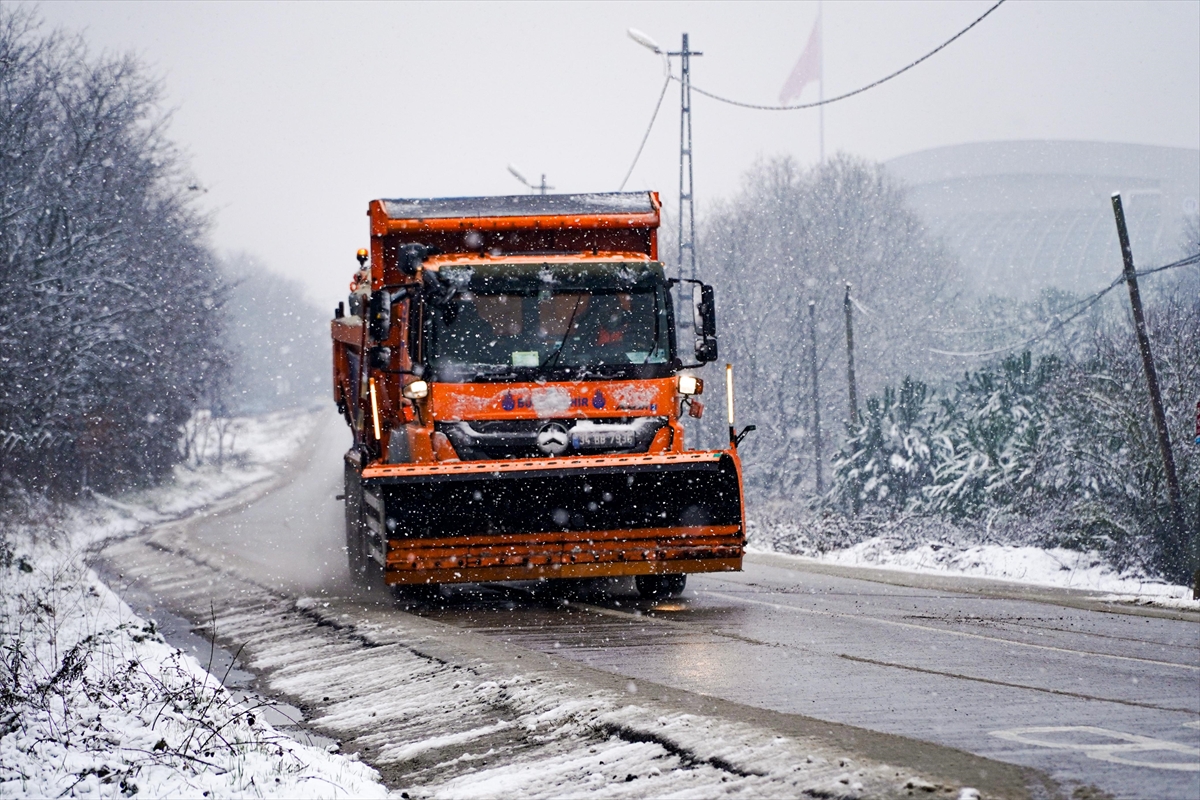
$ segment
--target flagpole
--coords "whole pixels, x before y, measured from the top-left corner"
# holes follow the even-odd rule
[[[819,74],[819,100],[823,103],[819,107],[819,152],[820,162],[824,162],[825,158],[824,113],[824,55],[823,32],[823,5],[822,0],[818,0],[818,22],[820,33],[819,53],[820,57]]]

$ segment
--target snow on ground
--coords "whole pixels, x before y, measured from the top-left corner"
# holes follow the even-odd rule
[[[943,572],[1032,584],[1103,592],[1117,596],[1158,601],[1169,600],[1191,600],[1188,588],[1135,576],[1118,574],[1098,552],[1082,552],[1061,548],[1046,549],[1029,546],[1013,546],[990,544],[960,547],[930,543],[905,551],[893,550],[887,537],[877,537],[851,547],[826,554],[823,560],[844,564],[867,564],[917,572]]]
[[[845,798],[909,796],[913,788],[926,787],[938,796],[973,796],[970,788],[927,780],[904,768],[869,761],[819,740],[781,735],[769,727],[707,714],[686,712],[665,701],[642,695],[635,680],[598,681],[546,655],[471,636],[436,622],[336,598],[302,598],[267,615],[238,603],[217,614],[216,624],[237,638],[255,642],[247,651],[251,666],[269,673],[272,686],[314,709],[313,723],[369,754],[372,762],[393,775],[403,798],[477,798],[814,797]],[[296,612],[323,624],[296,625]]]
[[[1200,611],[1200,601],[1191,600],[1191,587],[1169,584],[1135,567],[1115,568],[1113,554],[1100,551],[1040,545],[1057,541],[1054,519],[995,513],[978,520],[955,520],[945,516],[912,513],[843,515],[836,512],[776,498],[750,496],[747,526],[749,549],[832,563],[928,574],[957,575],[1098,593],[1102,600]]]
[[[868,539],[852,546],[829,551],[809,557],[829,563],[883,568],[916,573],[960,575],[1051,587],[1085,590],[1103,593],[1106,600],[1185,609],[1200,610],[1200,601],[1192,600],[1191,588],[1166,583],[1135,574],[1121,574],[1114,570],[1099,552],[1083,552],[1062,548],[1043,549],[1038,547],[991,544],[972,545],[929,542],[914,547],[909,543],[885,534]]]
[[[63,509],[32,502],[19,517],[0,520],[0,638],[0,797],[37,796],[371,797],[387,795],[374,770],[354,760],[298,743],[272,728],[258,708],[237,703],[201,663],[164,642],[152,623],[141,620],[85,566],[85,552],[106,539],[131,535],[155,523],[179,517],[273,477],[271,466],[295,450],[311,431],[317,417],[304,413],[283,413],[216,423],[201,417],[193,421],[196,437],[189,444],[189,458],[169,484],[114,499],[101,497]]]
[[[147,526],[181,518],[194,511],[208,507],[250,486],[257,486],[264,492],[278,473],[278,469],[314,429],[321,415],[310,412],[281,412],[254,417],[213,420],[200,411],[188,425],[185,437],[190,440],[186,462],[175,467],[173,480],[158,487],[127,493],[118,499],[93,493],[96,504],[84,504],[64,510],[68,519],[61,527],[60,536],[66,536],[73,548],[86,548],[116,537],[137,533]]]

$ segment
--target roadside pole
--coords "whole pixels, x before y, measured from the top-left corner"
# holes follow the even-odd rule
[[[822,455],[822,447],[819,405],[818,364],[815,313],[815,302],[810,301],[808,305],[811,348],[812,411],[816,490],[817,494],[823,494]]]
[[[1171,510],[1173,534],[1169,540],[1174,557],[1184,562],[1180,566],[1186,570],[1189,551],[1187,547],[1187,530],[1182,509],[1182,501],[1159,384],[1150,346],[1135,268],[1120,193],[1114,193],[1111,198],[1123,260],[1125,281],[1128,288],[1140,353],[1148,386],[1160,453],[1163,461]],[[1193,596],[1200,596],[1200,568],[1193,567]]]
[[[844,309],[846,328],[847,350],[847,372],[849,396],[850,426],[856,432],[862,423],[858,408],[854,353],[853,324],[851,292],[851,283],[847,281],[844,302]],[[856,491],[852,501],[852,509],[855,516],[860,512],[861,504],[861,498]]]
[[[848,364],[847,371],[849,395],[850,424],[856,427],[859,423],[854,356],[854,348],[851,291],[851,284],[847,281],[844,302],[844,310],[845,316]]]

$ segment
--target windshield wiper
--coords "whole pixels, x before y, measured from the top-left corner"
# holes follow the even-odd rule
[[[566,327],[565,333],[554,352],[548,356],[546,360],[539,366],[543,369],[553,365],[562,351],[570,335],[574,320],[583,297],[581,293],[576,300]]]
[[[485,367],[477,367],[474,372],[474,379],[477,380],[488,378],[513,378],[517,377],[517,372],[513,367],[506,365],[496,365]]]

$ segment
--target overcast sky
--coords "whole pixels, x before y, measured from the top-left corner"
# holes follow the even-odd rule
[[[693,62],[694,85],[751,102],[772,103],[807,40],[818,10],[817,2],[761,3],[351,3],[90,2],[38,3],[48,24],[83,33],[95,50],[135,51],[163,78],[168,104],[175,108],[172,135],[185,149],[215,217],[214,242],[222,251],[249,250],[272,269],[302,279],[314,299],[331,308],[345,293],[356,249],[368,243],[366,205],[371,198],[519,193],[524,190],[504,167],[513,162],[535,181],[543,172],[558,191],[615,191],[631,162],[663,84],[661,60],[625,36],[632,26],[676,50],[683,31],[704,55]],[[826,108],[826,148],[879,160],[947,144],[1012,139],[1075,139],[1200,148],[1200,2],[1025,2],[1011,0],[971,32],[921,66],[884,86]],[[993,2],[824,2],[826,97],[856,88],[902,66],[956,33]],[[787,153],[808,164],[818,159],[817,111],[752,112],[694,97],[697,213],[712,199],[736,192],[741,175],[757,158]],[[678,190],[679,90],[673,84],[629,188],[657,189],[673,214]],[[800,100],[816,99],[815,83]]]

